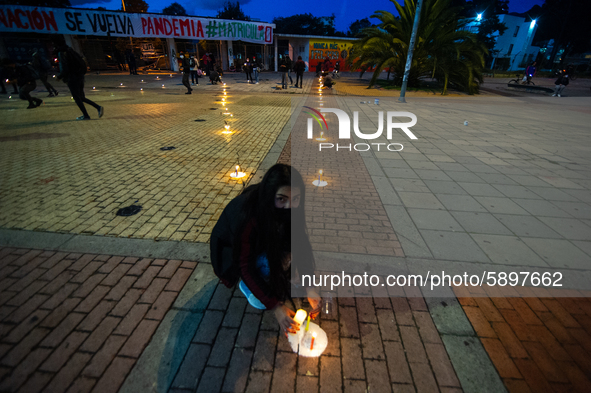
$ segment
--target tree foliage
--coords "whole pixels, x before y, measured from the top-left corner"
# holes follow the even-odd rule
[[[246,21],[251,20],[249,16],[245,15],[244,11],[241,9],[239,1],[235,3],[229,1],[224,3],[223,8],[218,11],[217,18],[223,19],[246,20]]]
[[[458,14],[462,17],[469,19],[474,19],[480,14],[482,18],[478,29],[477,37],[484,45],[492,56],[496,39],[496,35],[503,35],[507,28],[505,24],[500,21],[498,15],[508,13],[508,0],[475,0],[471,1],[461,0],[451,0],[452,7],[462,7]]]
[[[304,14],[299,14],[287,17],[277,17],[273,19],[273,23],[276,25],[275,34],[290,34],[309,35],[332,36],[336,36],[335,21],[334,13],[331,17],[316,17],[309,13]],[[342,33],[338,35],[343,35]]]
[[[589,15],[591,15],[591,1],[587,0],[546,0],[542,7],[534,7],[527,13],[533,18],[538,18],[538,29],[534,38],[534,42],[552,39],[556,42],[555,49],[560,46],[564,48],[569,52],[581,53],[591,50],[591,23],[589,23]]]
[[[351,23],[348,30],[347,35],[347,36],[352,37],[358,37],[363,29],[372,26],[372,24],[369,20],[369,18],[362,18],[364,19],[359,19]]]
[[[430,77],[440,82],[443,88],[442,94],[446,93],[449,85],[472,94],[477,93],[479,85],[482,81],[482,71],[487,50],[474,34],[462,29],[467,21],[458,17],[459,7],[450,7],[450,0],[424,0],[413,58],[409,76],[409,86],[418,86],[421,78]],[[362,39],[354,44],[348,60],[354,68],[376,67],[369,85],[373,86],[383,70],[389,67],[395,74],[395,83],[401,84],[404,72],[416,9],[416,0],[405,0],[404,6],[400,6],[396,0],[391,0],[399,14],[399,18],[386,11],[376,11],[372,17],[381,21],[378,25],[363,29]]]
[[[178,3],[174,2],[167,7],[165,7],[162,11],[162,13],[167,15],[186,16],[187,16],[187,13],[184,7]]]
[[[125,10],[126,12],[135,13],[142,13],[147,12],[149,5],[143,0],[124,0],[125,6]]]

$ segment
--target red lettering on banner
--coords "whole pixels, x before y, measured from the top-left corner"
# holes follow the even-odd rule
[[[164,31],[167,36],[170,36],[171,35],[173,31],[172,26],[169,20],[167,19],[163,19],[163,23],[165,30],[166,31]]]
[[[40,12],[36,9],[31,12],[31,14],[32,20],[34,25],[35,25],[38,30],[42,30],[44,26],[43,18]]]
[[[163,34],[164,32],[163,24],[162,22],[162,18],[154,18],[155,34],[158,35],[162,32]]]
[[[57,23],[55,19],[55,16],[53,11],[49,11],[47,14],[45,11],[42,11],[44,21],[48,31],[50,30],[50,25],[56,31],[58,31]]]
[[[145,34],[146,34],[146,30],[147,22],[142,16],[141,20],[142,26],[142,33]]]
[[[203,37],[204,35],[201,21],[199,20],[198,19],[197,35],[195,36],[199,37]]]
[[[12,28],[14,23],[15,24],[16,24],[18,28],[22,28],[21,24],[19,19],[15,17],[11,10],[7,10],[9,27]]]
[[[1,22],[4,26],[8,27],[8,26],[7,22],[6,17],[3,10],[0,10],[0,24]]]
[[[181,35],[184,36],[191,36],[190,21],[189,19],[184,19],[186,20],[181,20],[179,21],[181,30]],[[185,35],[185,27],[187,31]]]
[[[21,20],[21,15],[24,16],[26,16],[25,12],[19,9],[18,8],[15,12],[15,15],[18,20],[20,24],[19,28],[20,27],[26,29],[30,28],[28,23],[24,23],[24,25]]]
[[[35,28],[31,14],[32,13],[28,10],[27,9],[26,14],[28,19],[32,30],[35,30]]]
[[[178,32],[179,28],[178,23],[178,19],[174,18],[172,23],[173,25],[174,36],[179,36]]]
[[[152,18],[148,18],[147,20],[148,22],[148,26],[147,31],[148,29],[148,34],[154,34],[154,26],[152,22]]]

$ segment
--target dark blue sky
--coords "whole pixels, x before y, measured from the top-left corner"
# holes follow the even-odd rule
[[[283,17],[301,13],[311,13],[316,16],[329,16],[334,13],[337,31],[347,31],[349,26],[353,21],[367,17],[377,10],[385,10],[391,12],[395,12],[394,6],[390,0],[373,0],[369,1],[351,0],[336,0],[330,1],[304,0],[288,1],[274,0],[243,0],[239,3],[247,16],[269,22],[275,17]],[[196,1],[186,0],[145,0],[149,5],[149,12],[159,12],[175,1],[183,5],[190,15],[205,16],[215,16],[226,0],[200,0]],[[73,5],[86,8],[94,8],[101,6],[112,10],[121,9],[121,0],[71,0]],[[530,9],[535,4],[542,5],[545,0],[509,0],[510,12],[524,12]],[[403,0],[399,0],[403,4]]]

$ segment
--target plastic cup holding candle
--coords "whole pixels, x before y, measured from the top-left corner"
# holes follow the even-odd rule
[[[312,182],[312,184],[318,187],[324,187],[328,185],[327,181],[322,180],[321,177],[323,173],[323,171],[321,168],[319,171],[318,178]]]
[[[316,138],[317,141],[326,141],[326,138],[324,138],[323,133],[322,131],[320,134],[320,138]],[[320,104],[321,106],[323,105],[321,104]],[[319,172],[320,174],[322,173],[320,172]]]
[[[246,176],[247,175],[243,172],[240,172],[239,169],[240,169],[239,165],[236,165],[235,168],[235,172],[232,172],[230,175],[230,177],[234,179],[238,179]]]

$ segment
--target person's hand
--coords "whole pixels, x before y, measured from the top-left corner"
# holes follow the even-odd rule
[[[295,312],[290,309],[286,306],[282,304],[280,304],[273,310],[280,327],[284,331],[287,337],[287,333],[296,333],[299,329],[299,324],[293,320],[294,315],[295,317]]]
[[[307,289],[308,301],[313,310],[309,312],[311,319],[316,319],[321,310],[322,305],[322,301],[321,298],[314,289],[309,288]]]

